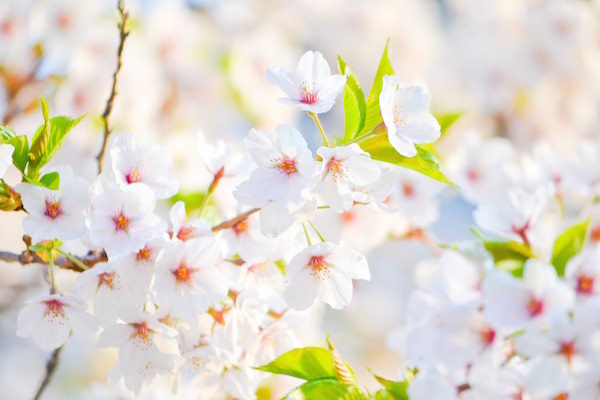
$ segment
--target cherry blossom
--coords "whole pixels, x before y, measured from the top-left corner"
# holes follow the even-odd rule
[[[302,110],[318,114],[328,112],[334,104],[337,97],[343,89],[346,79],[344,75],[332,74],[328,63],[319,52],[307,51],[301,58],[295,70],[291,70],[283,68],[273,68],[268,71],[267,78],[269,82],[280,87],[287,97],[280,100],[283,104],[296,106]]]
[[[339,213],[349,210],[352,206],[354,201],[352,188],[359,186],[365,186],[374,183],[381,176],[381,171],[375,162],[370,159],[369,155],[365,152],[356,144],[346,146],[338,146],[334,148],[321,147],[317,150],[317,154],[322,158],[318,182],[315,189],[324,200],[334,211]]]
[[[388,138],[393,147],[402,155],[408,157],[413,157],[418,154],[415,144],[432,143],[440,137],[440,126],[436,119],[428,112],[429,98],[423,87],[414,85],[401,88],[399,79],[395,76],[384,76],[382,89],[379,100],[382,115],[388,134]]]
[[[96,331],[97,323],[94,318],[85,311],[86,307],[85,303],[76,297],[51,294],[36,297],[26,301],[18,316],[17,327],[17,336],[22,337],[31,337],[41,349],[49,351],[61,346],[66,342],[72,330],[81,331]]]
[[[176,193],[178,188],[177,182],[170,174],[172,161],[166,149],[159,146],[142,147],[136,143],[134,135],[129,133],[122,133],[113,140],[110,152],[110,159],[111,171],[116,181],[122,188],[135,183],[142,183],[147,185],[152,191],[156,199],[161,199],[169,197]]]
[[[0,144],[0,179],[3,178],[10,165],[12,165],[12,157],[14,150],[14,146],[7,144]]]
[[[162,220],[153,213],[155,205],[154,197],[150,189],[144,184],[132,184],[121,189],[111,182],[104,180],[99,182],[96,192],[92,198],[92,209],[88,221],[90,237],[93,243],[104,248],[110,258],[120,257],[140,250],[146,242],[166,231],[166,222]]]
[[[249,179],[238,186],[234,195],[241,203],[260,208],[260,222],[262,231],[266,234],[271,235],[279,234],[289,227],[293,222],[292,214],[302,209],[310,206],[309,190],[316,172],[316,164],[304,138],[298,131],[288,126],[281,125],[276,128],[275,133],[264,132],[252,130],[246,142],[251,156],[258,166],[251,174]]]
[[[339,309],[351,302],[353,288],[352,279],[370,280],[370,274],[366,259],[360,254],[331,243],[321,243],[306,248],[292,258],[289,263],[286,272],[289,284],[284,293],[285,300],[290,307],[301,311],[311,306],[317,297],[335,309]]]
[[[32,238],[34,242],[56,239],[67,240],[78,239],[86,233],[85,217],[90,201],[89,186],[85,180],[75,177],[71,167],[56,167],[60,177],[59,190],[53,190],[37,185],[26,183],[19,184],[16,188],[20,195],[25,209],[29,214],[23,221],[24,229]]]

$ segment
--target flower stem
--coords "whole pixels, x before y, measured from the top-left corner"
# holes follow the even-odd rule
[[[312,243],[311,242],[308,232],[306,228],[305,223],[302,224],[302,225],[306,239],[308,245],[311,246]]]
[[[318,236],[322,242],[326,242],[326,241],[314,224],[313,224],[311,220],[308,220],[309,223]]]
[[[51,284],[50,293],[55,295],[56,291],[55,279],[54,266],[54,259],[52,254],[50,254],[49,265],[50,282]]]
[[[221,167],[215,174],[211,183],[208,189],[206,196],[204,197],[200,206],[199,217],[202,218],[206,207],[212,195],[216,189],[220,181],[224,174],[224,167]]]
[[[320,121],[317,115],[313,112],[308,112],[308,114],[315,122],[319,130],[323,140],[323,144],[327,147],[329,147],[329,143],[326,134]]]
[[[57,251],[71,261],[76,265],[83,270],[87,270],[90,268],[72,255],[60,249],[57,249]]]

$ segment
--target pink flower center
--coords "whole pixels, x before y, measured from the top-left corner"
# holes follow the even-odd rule
[[[512,231],[519,236],[525,245],[529,246],[530,244],[527,234],[527,230],[528,231],[530,227],[530,223],[529,220],[526,224],[521,227],[519,227],[515,225],[512,226]]]
[[[116,274],[115,272],[103,272],[98,275],[98,288],[103,285],[106,285],[109,289],[113,290],[114,288],[114,282]]]
[[[60,202],[56,200],[50,199],[46,199],[45,202],[45,210],[44,214],[51,219],[54,220],[63,214]]]
[[[560,343],[559,354],[564,355],[567,360],[569,364],[576,353],[576,349],[574,341],[570,341],[568,342],[564,342]]]
[[[115,230],[118,231],[128,232],[130,223],[130,220],[124,215],[122,211],[119,214],[113,217],[113,221],[115,226]]]
[[[294,174],[298,172],[298,170],[296,164],[296,160],[287,156],[288,155],[283,155],[283,157],[279,159],[277,163],[277,167],[281,173],[285,174],[289,176]]]
[[[337,180],[345,176],[345,169],[342,161],[337,159],[333,157],[328,160],[326,167],[327,174],[331,174],[334,181],[337,182]]]
[[[136,261],[139,262],[145,262],[150,260],[151,254],[152,252],[148,245],[146,245],[136,253]]]
[[[184,264],[181,264],[178,268],[172,271],[172,273],[176,280],[177,284],[185,283],[189,283],[191,279],[192,273],[195,271]]]
[[[64,303],[63,303],[59,300],[55,299],[51,299],[44,302],[46,306],[45,317],[52,316],[50,317],[57,318],[64,318]]]
[[[476,182],[479,180],[480,176],[479,172],[474,168],[472,168],[472,167],[468,169],[466,173],[468,180],[472,182]]]
[[[232,229],[237,237],[243,234],[247,234],[248,232],[248,225],[247,218],[243,220],[238,222],[233,225]]]
[[[196,228],[192,226],[184,225],[179,230],[177,234],[177,237],[179,240],[186,241],[195,237],[196,235]]]
[[[138,169],[134,168],[132,168],[125,176],[125,178],[128,184],[136,183],[141,181],[141,175]]]
[[[406,123],[406,113],[402,107],[400,105],[396,104],[394,107],[393,112],[393,120],[394,124],[397,128],[401,126]]]
[[[594,293],[594,285],[595,281],[593,277],[583,274],[585,275],[580,275],[577,279],[577,285],[576,289],[578,293],[589,295]]]
[[[318,100],[317,91],[311,86],[313,85],[307,82],[303,82],[301,86],[300,87],[300,101],[305,104],[311,104],[309,105],[315,104]]]
[[[597,226],[591,229],[591,231],[590,236],[593,242],[599,242],[600,240],[600,226]]]
[[[310,269],[310,274],[314,277],[321,279],[325,279],[328,275],[328,267],[323,255],[317,256],[311,256],[307,264],[311,270]]]
[[[405,182],[405,183],[402,184],[402,188],[404,196],[407,197],[412,197],[414,194],[415,190],[413,185]]]
[[[533,297],[531,298],[530,298],[527,304],[527,309],[531,317],[535,317],[541,315],[544,310],[544,304],[542,300]]]
[[[14,33],[16,29],[16,25],[13,21],[9,20],[4,20],[0,25],[0,31],[4,34],[8,36],[13,34]]]
[[[481,339],[483,343],[487,346],[491,345],[494,341],[496,336],[496,332],[493,328],[489,327],[485,327],[479,331],[479,334]]]
[[[132,323],[131,325],[135,330],[132,336],[130,337],[133,339],[139,339],[146,343],[150,341],[150,335],[153,331],[145,321],[137,323]]]

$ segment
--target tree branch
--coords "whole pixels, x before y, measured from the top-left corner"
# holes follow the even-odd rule
[[[0,261],[11,262],[16,262],[23,265],[39,263],[40,264],[49,264],[45,261],[30,251],[23,251],[21,254],[4,251],[0,251]],[[106,253],[103,251],[90,251],[85,257],[76,257],[80,262],[89,267],[93,267],[96,263],[104,262],[108,260]],[[83,272],[83,269],[74,262],[63,256],[58,256],[54,262],[54,266],[64,269],[71,270],[77,272]]]
[[[233,227],[236,224],[244,220],[254,213],[258,212],[261,208],[254,208],[235,217],[231,219],[225,221],[213,227],[212,226],[212,231],[215,232]]]
[[[62,346],[55,349],[52,353],[46,365],[46,374],[37,391],[33,399],[34,400],[39,400],[49,383],[55,371],[58,366],[59,357],[62,350],[64,346]]]
[[[126,24],[128,20],[129,14],[125,9],[123,0],[119,0],[118,5],[118,9],[120,16],[120,21],[118,25],[120,38],[117,54],[117,65],[113,75],[112,88],[103,113],[101,117],[104,127],[104,132],[102,146],[97,158],[99,171],[101,172],[103,167],[103,161],[106,148],[109,137],[112,132],[112,129],[109,124],[109,118],[112,112],[114,100],[116,96],[116,89],[119,75],[122,65],[122,55],[125,41],[130,32],[126,28]]]

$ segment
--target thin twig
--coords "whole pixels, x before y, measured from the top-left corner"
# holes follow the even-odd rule
[[[0,251],[0,261],[9,262],[15,262],[23,265],[32,264],[48,264],[47,262],[33,253],[28,251],[24,251],[21,253],[14,253],[6,251]],[[81,263],[90,268],[97,264],[108,260],[106,253],[103,251],[92,251],[83,257],[74,257]],[[76,263],[64,256],[58,256],[54,262],[55,267],[70,270],[77,272],[83,272],[84,270]]]
[[[117,52],[117,65],[113,75],[112,88],[103,113],[101,117],[104,127],[103,143],[100,151],[97,157],[99,171],[101,172],[103,167],[103,161],[106,148],[109,137],[112,132],[109,122],[109,118],[112,112],[114,100],[116,96],[116,90],[118,78],[122,65],[122,55],[125,41],[130,32],[126,28],[126,26],[129,15],[128,10],[126,12],[123,0],[119,0],[118,5],[118,9],[120,16],[120,21],[118,25],[120,36],[119,44]]]
[[[59,357],[62,350],[64,346],[62,346],[55,349],[51,355],[46,365],[46,374],[37,391],[33,400],[39,400],[49,383],[58,365]]]
[[[259,208],[254,208],[235,217],[231,219],[225,221],[213,227],[212,226],[212,231],[215,232],[233,227],[233,226],[249,217],[251,215],[259,211],[261,209]]]

